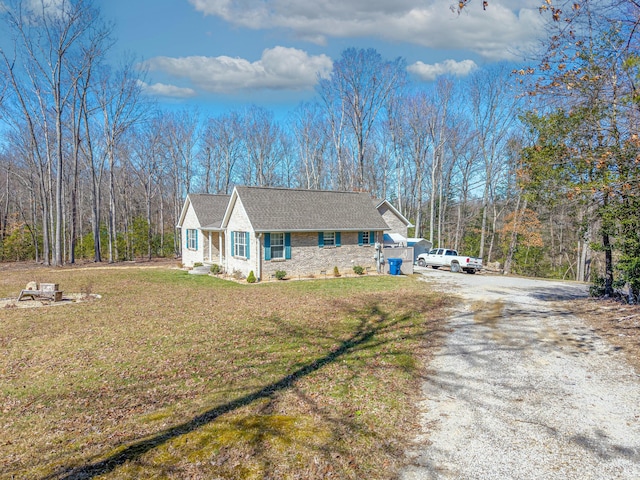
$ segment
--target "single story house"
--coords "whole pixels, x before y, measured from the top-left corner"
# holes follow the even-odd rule
[[[341,272],[352,271],[352,267],[357,265],[372,269],[376,268],[374,244],[383,242],[383,234],[390,229],[367,193],[259,187],[236,186],[227,201],[225,212],[220,216],[223,198],[210,198],[226,196],[200,195],[188,195],[178,226],[182,231],[183,264],[190,267],[195,262],[219,264],[228,273],[237,273],[245,277],[252,271],[258,279],[272,278],[278,270],[286,271],[287,275],[332,274],[335,266]]]

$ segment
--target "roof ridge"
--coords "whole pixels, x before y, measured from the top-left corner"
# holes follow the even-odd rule
[[[192,193],[194,192],[190,193],[189,192],[188,196],[214,196],[229,197],[232,195],[230,194],[223,194],[217,193],[219,194],[203,193]]]
[[[345,190],[332,190],[301,188],[293,188],[273,186],[261,186],[237,185],[236,188],[254,189],[275,190],[297,191],[302,192],[308,192],[331,193],[365,194],[371,195],[370,192],[357,191]]]

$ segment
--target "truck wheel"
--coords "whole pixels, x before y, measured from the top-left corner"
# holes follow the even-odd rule
[[[450,267],[451,272],[458,273],[461,271],[461,267],[460,267],[459,263],[453,262]]]
[[[426,263],[424,259],[420,258],[419,257],[417,264],[418,262],[418,266],[423,267],[427,266],[426,265]]]

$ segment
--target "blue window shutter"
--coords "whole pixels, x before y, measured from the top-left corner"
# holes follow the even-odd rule
[[[324,236],[323,232],[318,232],[318,246],[319,248],[323,248],[324,246]]]
[[[358,245],[361,246],[363,245],[363,232],[358,232]]]
[[[235,232],[233,231],[231,231],[231,256],[235,256]]]
[[[264,238],[264,259],[267,260],[271,260],[271,256],[270,237],[270,233],[265,233]]]
[[[199,235],[199,231],[198,230],[194,230],[195,236],[195,250],[198,250]]]
[[[287,233],[284,234],[285,248],[285,259],[291,259],[291,234],[287,232]]]
[[[369,244],[374,244],[375,242],[375,233],[374,231],[370,231],[369,234]]]
[[[245,242],[246,258],[249,259],[250,259],[250,236],[249,232],[245,232]]]
[[[336,247],[340,247],[341,245],[341,237],[340,232],[335,232],[335,243]]]

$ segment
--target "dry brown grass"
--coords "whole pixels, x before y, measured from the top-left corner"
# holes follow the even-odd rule
[[[416,420],[415,401],[427,357],[439,342],[446,304],[411,278],[374,277],[242,285],[206,276],[194,276],[162,265],[158,268],[0,268],[0,297],[16,296],[27,281],[56,282],[66,292],[86,292],[103,295],[99,300],[52,308],[0,310],[0,419],[0,478],[212,478],[231,479],[276,478],[392,478],[403,458],[404,446]]]
[[[590,299],[573,303],[573,311],[590,324],[596,333],[623,352],[626,358],[638,374],[640,374],[640,305],[626,305],[612,300]]]

